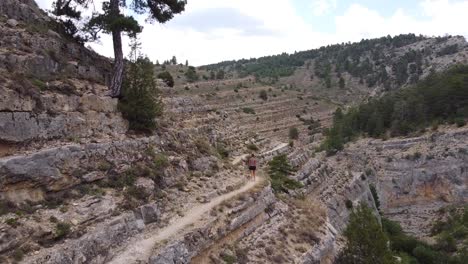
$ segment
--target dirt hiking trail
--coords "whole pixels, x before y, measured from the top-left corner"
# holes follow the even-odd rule
[[[182,218],[172,219],[169,225],[161,229],[152,230],[146,233],[141,234],[132,239],[128,244],[128,247],[118,254],[113,257],[114,258],[107,263],[118,264],[147,263],[153,251],[154,246],[158,243],[170,238],[184,230],[189,226],[199,221],[201,217],[215,207],[228,200],[251,189],[265,180],[264,179],[260,172],[255,181],[248,179],[242,187],[231,192],[224,194],[212,199],[209,203],[204,204],[194,207],[185,214]]]

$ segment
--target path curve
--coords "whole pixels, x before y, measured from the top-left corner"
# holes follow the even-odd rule
[[[170,238],[178,233],[191,224],[195,223],[206,213],[223,202],[232,198],[239,194],[244,193],[263,181],[263,177],[257,177],[257,181],[248,181],[245,185],[238,189],[228,193],[224,194],[213,199],[208,203],[197,206],[191,209],[181,218],[176,219],[176,222],[170,224],[162,229],[154,230],[148,233],[141,234],[136,237],[130,242],[128,243],[128,247],[124,249],[124,251],[117,255],[110,261],[107,263],[118,264],[124,264],[139,263],[139,261],[145,263],[150,259],[153,248],[157,243]]]

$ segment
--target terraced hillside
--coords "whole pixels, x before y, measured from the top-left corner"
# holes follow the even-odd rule
[[[210,65],[202,66],[201,69],[211,71],[223,70],[232,75],[239,76],[250,75],[279,87],[287,85],[302,90],[306,90],[334,101],[345,103],[359,102],[368,97],[413,84],[427,76],[432,71],[438,72],[446,70],[450,66],[458,63],[463,64],[468,64],[468,45],[463,36],[451,36],[431,38],[412,34],[391,37],[389,36],[376,39],[366,39],[356,43],[347,43],[331,45],[317,49],[287,54],[257,58],[247,60],[227,61]]]
[[[202,78],[189,84],[184,76],[189,67],[171,65],[166,68],[175,78],[175,86],[171,88],[158,81],[166,111],[157,121],[158,129],[152,134],[137,134],[130,130],[117,106],[119,101],[108,96],[106,84],[111,66],[110,61],[69,40],[32,0],[5,0],[0,3],[0,78],[0,263],[332,263],[343,244],[342,234],[353,206],[363,202],[389,218],[400,221],[404,230],[421,238],[432,239],[427,231],[435,220],[445,218],[442,208],[467,204],[467,128],[446,125],[415,135],[387,140],[361,138],[331,158],[319,150],[324,130],[332,124],[332,114],[337,107],[376,93],[385,84],[377,83],[369,88],[350,72],[340,72],[346,83],[345,88],[327,87],[323,77],[310,77],[317,71],[318,59],[324,57],[325,47],[301,66],[292,61],[294,74],[274,80],[275,76],[256,76],[230,70],[228,64],[224,64],[225,78]],[[412,37],[388,51],[398,54],[388,60],[394,62],[411,49],[432,47],[430,54],[438,54],[453,42],[458,44],[456,53],[444,54],[421,66],[421,77],[432,68],[439,70],[455,62],[462,62],[466,53],[465,42],[459,38],[432,39]],[[275,160],[282,156],[293,169],[286,178],[300,188],[279,188],[268,168],[268,161]],[[250,153],[255,153],[259,162],[258,179],[254,181],[248,179],[244,161]],[[197,69],[199,76],[210,75],[211,68]],[[360,61],[371,53],[363,51]],[[333,73],[332,84],[340,80]],[[377,60],[372,59],[372,66],[377,68]],[[331,53],[328,59],[339,58]],[[414,62],[406,65],[409,71]]]

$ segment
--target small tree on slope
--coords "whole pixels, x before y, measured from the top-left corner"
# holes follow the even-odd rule
[[[157,126],[155,118],[162,115],[163,107],[160,97],[160,93],[156,86],[156,80],[154,74],[154,64],[146,57],[144,57],[137,52],[138,46],[137,42],[133,42],[132,51],[130,58],[131,63],[126,72],[126,77],[123,83],[123,95],[118,105],[119,109],[124,117],[129,121],[129,129],[140,132],[150,132],[156,128]]]
[[[388,239],[382,229],[380,224],[370,208],[365,205],[359,205],[351,214],[349,223],[344,233],[347,241],[345,247],[337,259],[336,263],[341,264],[367,264],[371,263],[376,264],[391,264],[395,263],[394,259],[388,246]]]

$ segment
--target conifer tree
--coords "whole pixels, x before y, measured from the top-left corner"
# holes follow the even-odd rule
[[[373,213],[371,209],[365,205],[359,205],[351,214],[349,223],[344,233],[346,240],[346,246],[337,259],[336,263],[341,264],[367,264],[371,263],[376,264],[391,264],[395,263],[388,245],[388,239],[375,215]]]
[[[95,40],[99,38],[100,33],[108,34],[112,34],[114,53],[114,60],[113,73],[110,85],[111,92],[111,96],[116,97],[120,97],[124,71],[124,59],[122,45],[122,32],[134,37],[142,31],[142,27],[132,15],[128,16],[121,13],[121,8],[128,8],[136,15],[148,14],[147,22],[155,22],[164,23],[172,19],[175,14],[179,14],[185,10],[186,0],[106,0],[102,2],[102,12],[94,12],[90,20],[86,22],[84,27],[78,30],[73,23],[75,34],[79,31],[85,32],[85,40]],[[80,9],[90,9],[97,0],[56,0],[53,4],[53,12],[56,16],[68,18],[64,21],[82,21]]]

